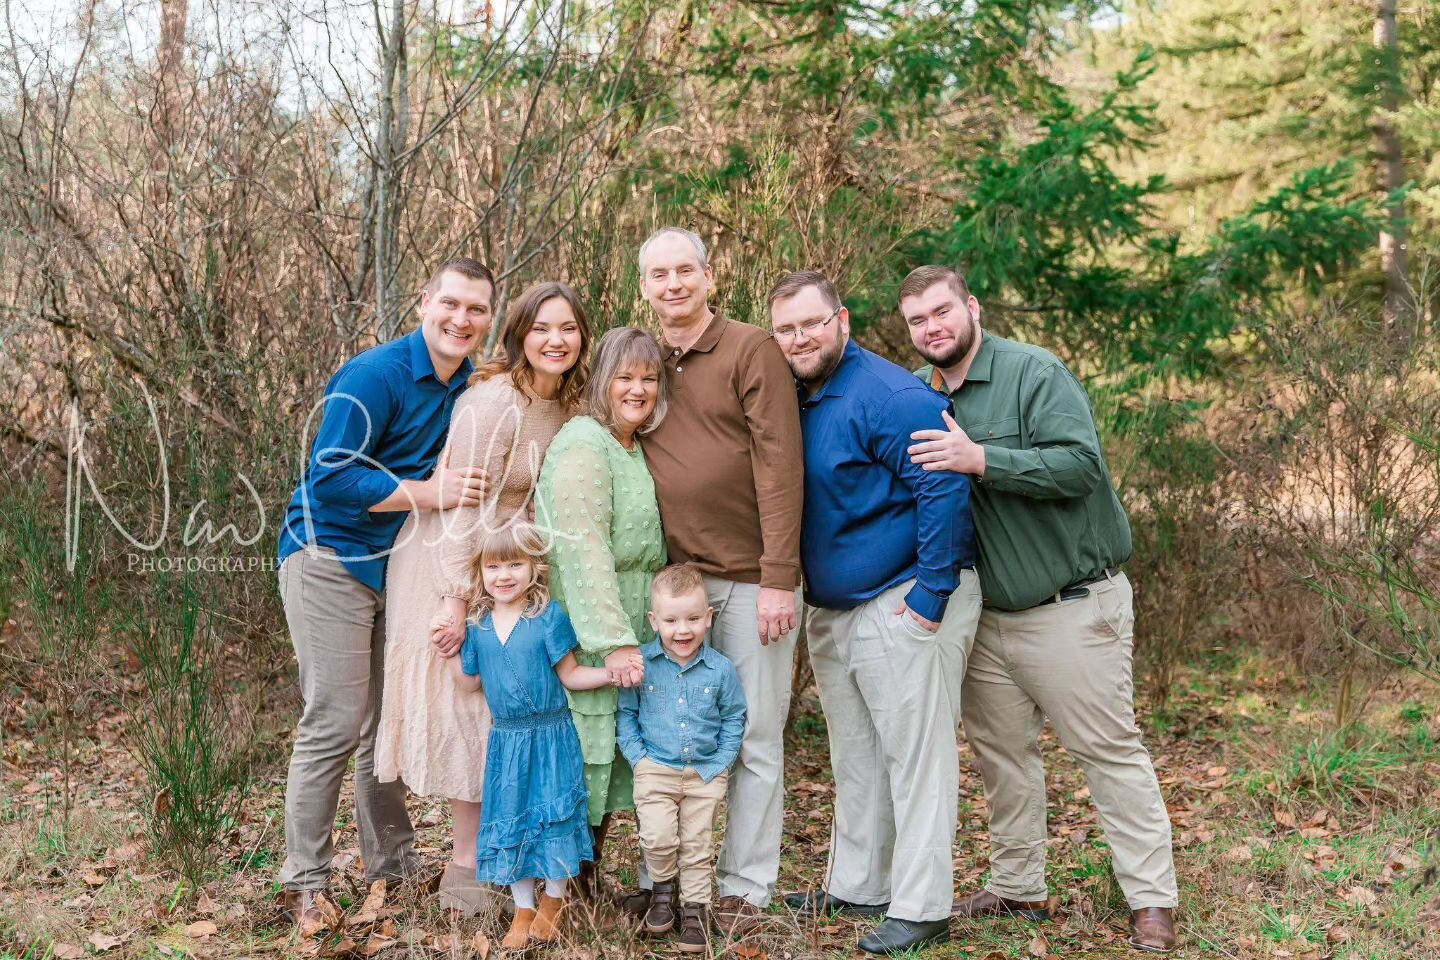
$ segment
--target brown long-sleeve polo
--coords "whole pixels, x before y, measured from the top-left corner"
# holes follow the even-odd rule
[[[693,561],[705,574],[782,589],[794,589],[800,582],[799,544],[801,527],[803,451],[794,378],[776,343],[760,328],[722,317],[718,311],[696,343],[683,353],[670,347],[665,361],[671,380],[668,413],[658,429],[641,440],[655,483],[670,562]]]

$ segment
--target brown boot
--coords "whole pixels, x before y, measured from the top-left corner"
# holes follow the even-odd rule
[[[717,932],[727,938],[742,937],[756,929],[762,922],[763,914],[759,908],[737,895],[727,895],[719,898],[712,913],[712,920]]]
[[[327,891],[323,889],[305,889],[303,890],[285,890],[282,895],[282,908],[286,918],[300,929],[302,937],[308,938],[321,931],[334,928],[340,916],[339,912],[327,898]]]
[[[1168,953],[1174,947],[1176,940],[1173,921],[1173,912],[1171,908],[1151,907],[1132,911],[1130,945],[1140,951],[1155,953]]]
[[[538,896],[538,907],[533,925],[530,930],[531,937],[540,942],[547,943],[555,941],[559,935],[563,909],[567,900],[563,898],[551,897],[542,892]]]
[[[702,953],[707,951],[709,946],[708,925],[705,905],[696,903],[683,903],[681,909],[681,925],[677,943],[678,949],[685,953]]]
[[[528,945],[537,915],[536,909],[517,907],[509,929],[501,943],[501,948],[509,950],[522,950]]]
[[[611,814],[607,813],[602,818],[601,824],[590,826],[594,860],[581,863],[578,875],[574,879],[575,898],[588,903],[595,903],[597,894],[596,883],[605,840],[611,821]]]
[[[955,900],[952,905],[952,917],[969,919],[1000,916],[1014,916],[1034,922],[1048,921],[1050,917],[1047,901],[1026,902],[1002,898],[986,890],[981,891]]]
[[[655,881],[647,910],[644,917],[644,927],[646,932],[652,935],[662,935],[674,929],[676,918],[675,906],[677,891],[677,881],[672,879],[667,881]]]

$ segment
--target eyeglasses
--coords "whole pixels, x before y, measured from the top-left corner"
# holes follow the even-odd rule
[[[778,341],[788,342],[794,339],[798,332],[803,332],[808,339],[816,336],[831,320],[835,318],[842,307],[838,305],[824,319],[812,319],[801,322],[798,327],[794,326],[772,329],[772,336]]]

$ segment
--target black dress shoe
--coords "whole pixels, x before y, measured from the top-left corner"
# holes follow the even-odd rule
[[[889,917],[858,941],[859,948],[868,953],[882,955],[891,955],[949,940],[949,918],[932,921],[914,921]]]
[[[855,903],[834,896],[822,890],[787,894],[783,898],[785,904],[799,913],[827,916],[833,913],[842,915],[864,917],[884,917],[889,907],[889,903],[873,905]]]

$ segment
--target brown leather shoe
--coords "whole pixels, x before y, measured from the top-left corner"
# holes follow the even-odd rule
[[[1047,901],[1030,902],[1013,900],[1002,898],[985,889],[973,894],[955,900],[952,905],[951,917],[969,919],[999,916],[1014,916],[1034,922],[1044,922],[1050,919]]]
[[[1151,907],[1132,911],[1130,945],[1138,950],[1153,953],[1169,953],[1176,943],[1173,920],[1173,912],[1171,908]]]
[[[330,914],[333,909],[326,898],[326,889],[287,890],[283,891],[281,900],[282,908],[286,918],[301,929],[302,936],[307,937],[330,926],[333,920]]]
[[[724,937],[744,936],[752,931],[761,923],[763,914],[760,909],[739,896],[732,895],[720,897],[710,915],[717,933]]]

